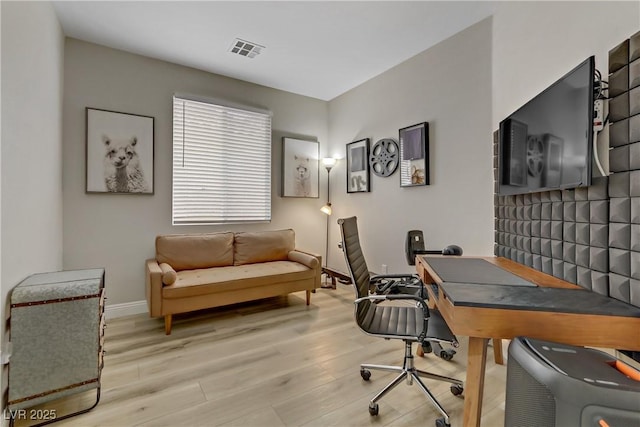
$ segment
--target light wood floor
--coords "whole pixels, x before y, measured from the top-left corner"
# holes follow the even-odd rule
[[[371,381],[365,382],[359,376],[359,363],[402,364],[403,342],[367,336],[358,329],[353,320],[353,291],[350,285],[339,284],[337,290],[319,289],[312,297],[310,306],[306,306],[303,292],[257,302],[175,316],[172,336],[165,336],[163,320],[140,315],[108,321],[105,344],[106,352],[101,401],[91,412],[59,422],[58,426],[432,426],[440,415],[415,385],[401,384],[381,400],[379,416],[371,417],[368,412],[368,400],[396,375],[373,370]],[[506,366],[494,365],[491,349],[486,374],[482,425],[495,427],[503,425]],[[415,359],[417,368],[463,379],[466,360],[466,339],[460,336],[461,346],[453,360],[448,362],[431,355]],[[450,413],[453,427],[462,425],[463,398],[451,395],[448,384],[425,379],[426,384]],[[88,393],[54,402],[57,414],[86,405],[95,394]]]

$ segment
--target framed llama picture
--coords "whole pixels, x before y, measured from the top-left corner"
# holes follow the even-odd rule
[[[154,117],[105,110],[86,107],[86,193],[154,194]]]
[[[422,186],[429,185],[429,139],[428,135],[429,131],[428,123],[424,122],[411,126],[399,129],[400,162],[400,187]]]
[[[315,198],[319,198],[319,145],[317,141],[310,141],[284,137],[283,139],[282,162],[282,197]]]
[[[347,144],[347,193],[370,192],[369,154],[369,138],[364,139]]]

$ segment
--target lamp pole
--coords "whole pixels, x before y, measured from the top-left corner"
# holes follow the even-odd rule
[[[322,212],[327,215],[326,220],[326,240],[325,247],[324,268],[328,267],[328,257],[329,235],[329,225],[330,217],[332,213],[332,208],[330,200],[330,173],[332,168],[336,163],[337,159],[333,158],[324,158],[323,163],[327,171],[327,202],[321,209]]]
[[[330,212],[326,217],[326,233],[325,256],[325,267],[329,266],[328,265],[328,257],[329,235],[329,221],[331,214]],[[331,212],[330,191],[330,175],[331,167],[328,166],[326,167],[328,176],[327,177],[327,206],[329,207],[329,211]]]

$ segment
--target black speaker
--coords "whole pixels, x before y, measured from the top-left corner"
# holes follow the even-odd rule
[[[640,371],[601,351],[527,338],[516,338],[509,344],[505,409],[505,427],[556,427],[572,426],[589,427],[640,426]]]

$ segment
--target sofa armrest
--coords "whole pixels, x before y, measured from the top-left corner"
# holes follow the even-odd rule
[[[288,256],[289,260],[299,262],[304,265],[316,271],[315,278],[314,288],[321,288],[322,260],[322,256],[317,254],[312,253],[300,250],[301,249],[296,249],[289,252]]]
[[[165,263],[160,263],[159,266],[162,272],[162,281],[163,285],[170,285],[174,284],[177,279],[177,274],[176,272],[169,264]]]
[[[320,266],[320,262],[318,257],[312,255],[298,250],[293,250],[288,253],[288,259],[291,261],[297,262],[306,266],[311,269],[315,269]]]
[[[145,264],[145,271],[146,293],[147,300],[149,311],[151,317],[158,317],[162,316],[162,286],[163,288],[162,277],[163,273],[159,265],[155,259],[148,259]]]

